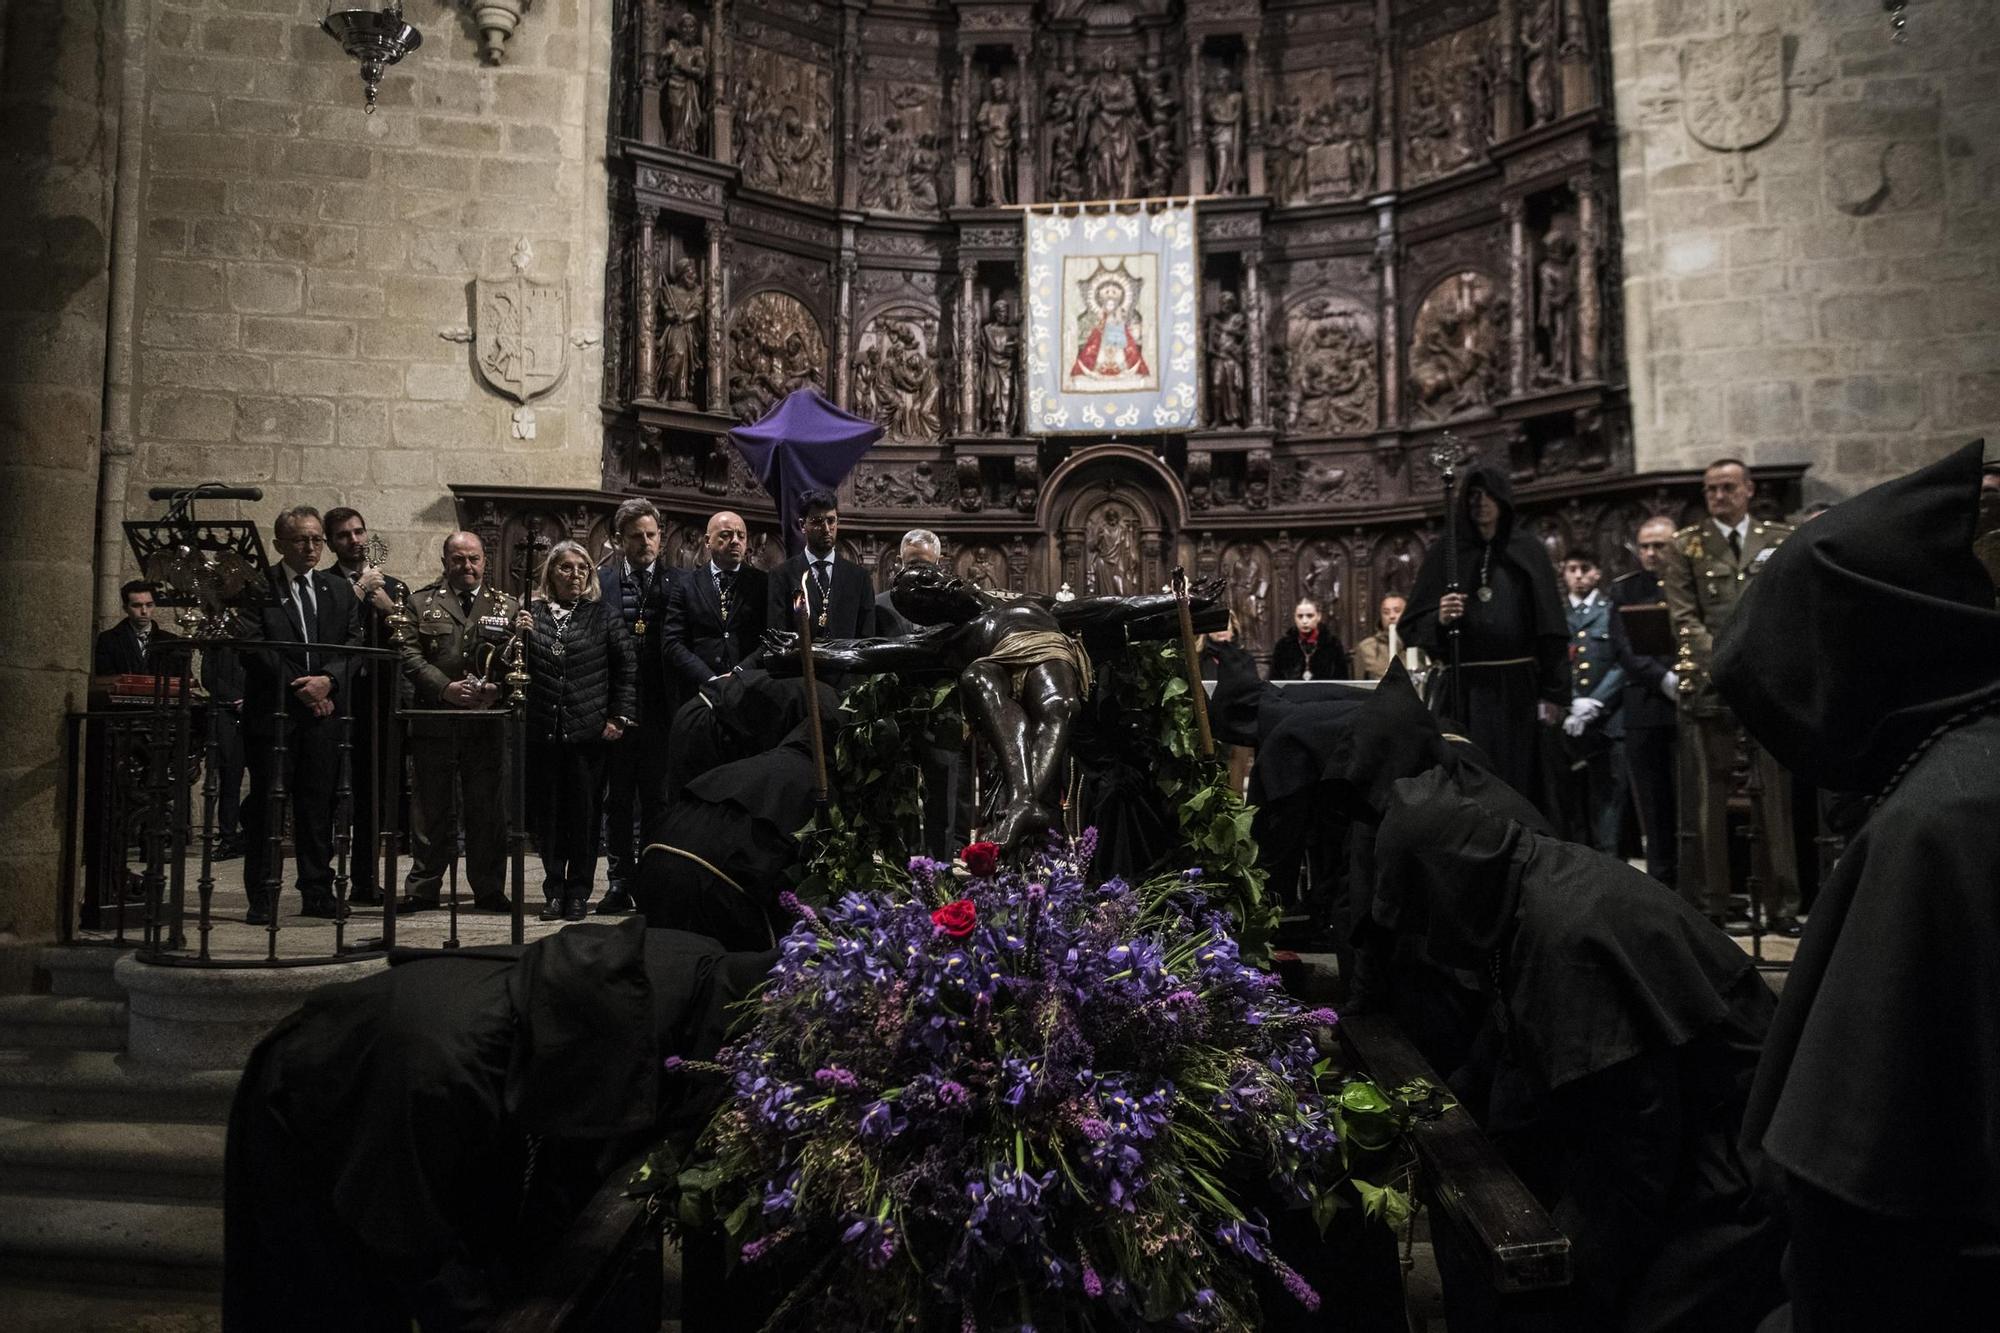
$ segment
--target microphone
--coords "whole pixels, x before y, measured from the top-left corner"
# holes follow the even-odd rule
[[[197,498],[209,500],[235,500],[260,501],[265,497],[262,488],[254,486],[230,486],[217,483],[204,483],[193,486],[156,486],[149,489],[148,498],[153,501],[169,501],[187,498]]]

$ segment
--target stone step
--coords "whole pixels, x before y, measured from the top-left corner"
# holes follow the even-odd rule
[[[141,1286],[212,1290],[220,1286],[223,1252],[223,1212],[219,1202],[139,1202],[65,1198],[9,1193],[0,1195],[0,1273],[90,1285]]]
[[[57,995],[94,997],[103,999],[124,1000],[127,994],[112,973],[117,960],[132,953],[132,949],[98,945],[50,946],[39,951],[38,967],[49,976],[50,992]]]
[[[0,1115],[25,1119],[224,1123],[241,1070],[181,1070],[142,1065],[119,1053],[94,1051],[0,1050]]]
[[[38,1049],[119,1051],[125,1048],[129,1005],[124,1000],[94,997],[90,995],[0,995],[0,1049]]]
[[[223,1125],[185,1122],[32,1121],[0,1119],[0,1178],[9,1190],[29,1194],[140,1201],[213,1201],[222,1198],[225,1131]]]

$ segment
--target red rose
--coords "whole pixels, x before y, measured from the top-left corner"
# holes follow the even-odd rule
[[[960,899],[935,910],[931,915],[935,926],[948,936],[959,940],[969,936],[976,924],[976,907],[970,899]],[[974,844],[988,846],[993,844]]]
[[[960,856],[972,876],[983,878],[993,875],[997,869],[1001,849],[998,843],[990,841],[979,841],[967,845],[962,851]]]

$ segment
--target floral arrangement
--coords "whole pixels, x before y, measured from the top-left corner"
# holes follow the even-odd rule
[[[1265,1209],[1309,1208],[1323,1226],[1359,1154],[1395,1141],[1403,1108],[1369,1084],[1338,1079],[1316,1049],[1337,1016],[1287,999],[1273,977],[1242,962],[1227,915],[1210,907],[1194,869],[1138,883],[1086,881],[1096,835],[1090,829],[1012,870],[992,843],[973,843],[955,863],[912,859],[902,894],[849,892],[823,911],[789,900],[799,919],[746,1027],[712,1066],[669,1065],[726,1077],[729,1091],[689,1166],[657,1153],[634,1188],[678,1198],[669,1215],[689,1229],[720,1223],[732,1262],[760,1267],[789,1292],[765,1326],[827,1329],[1256,1329],[1260,1285],[1314,1309],[1321,1297],[1272,1248]],[[1371,1212],[1400,1193],[1367,1186]]]

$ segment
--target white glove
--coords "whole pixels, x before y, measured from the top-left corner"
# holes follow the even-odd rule
[[[1585,717],[1573,713],[1564,719],[1561,725],[1562,730],[1565,735],[1572,738],[1580,738],[1588,724]]]
[[[1665,673],[1660,683],[1661,692],[1671,701],[1678,702],[1679,698],[1678,685],[1680,681],[1676,672],[1670,670]]]
[[[1573,698],[1569,711],[1570,718],[1579,718],[1586,724],[1596,718],[1602,711],[1604,706],[1600,700],[1585,696]]]

